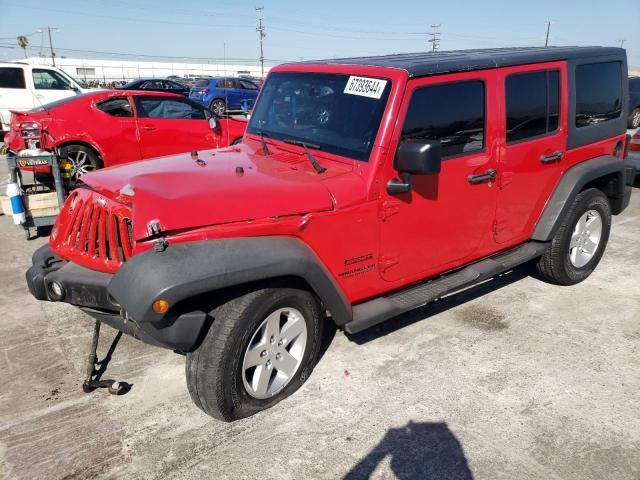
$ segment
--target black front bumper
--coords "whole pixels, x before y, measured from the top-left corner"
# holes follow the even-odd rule
[[[32,266],[26,271],[26,280],[30,292],[37,300],[68,303],[78,307],[97,320],[149,344],[175,350],[188,351],[194,348],[207,319],[207,314],[199,310],[193,311],[169,311],[165,316],[148,321],[132,319],[109,293],[108,288],[114,275],[88,269],[74,263],[59,259],[46,244],[34,252],[32,259]],[[60,298],[52,287],[56,283],[63,293]]]

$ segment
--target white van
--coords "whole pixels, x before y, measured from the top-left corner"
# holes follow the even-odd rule
[[[9,129],[11,115],[10,110],[25,111],[58,100],[87,91],[81,88],[79,84],[66,74],[57,68],[48,66],[31,65],[17,62],[0,62],[0,139]]]

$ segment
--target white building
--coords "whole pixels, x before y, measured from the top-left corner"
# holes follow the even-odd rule
[[[261,77],[261,65],[247,65],[215,63],[198,64],[194,63],[180,63],[108,60],[62,58],[56,57],[56,66],[77,80],[106,82],[128,80],[141,77],[157,77],[162,78],[174,75],[181,77],[199,78],[205,76],[220,76],[227,75],[231,76],[246,75]],[[51,57],[30,57],[30,58],[18,60],[33,65],[52,65]],[[270,67],[265,65],[265,75]]]

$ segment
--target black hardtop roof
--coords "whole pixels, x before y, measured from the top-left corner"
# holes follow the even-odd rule
[[[448,51],[434,52],[424,52],[379,56],[346,58],[300,62],[304,64],[322,64],[375,66],[405,70],[410,77],[430,75],[451,72],[493,68],[543,62],[602,56],[625,55],[625,49],[613,47],[572,47],[523,47]]]

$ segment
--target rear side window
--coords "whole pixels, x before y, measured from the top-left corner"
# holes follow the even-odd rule
[[[200,79],[195,83],[195,87],[207,87],[209,84],[209,80],[207,79]]]
[[[505,89],[506,101],[506,136],[507,144],[544,135],[556,131],[559,124],[559,71],[541,71],[510,75],[506,79]]]
[[[604,62],[599,63],[580,65],[576,66],[576,111],[575,124],[578,128],[597,124],[620,117],[622,110],[622,67],[620,62]]]
[[[180,99],[153,97],[136,97],[136,103],[139,117],[146,118],[169,119],[191,119],[202,120],[206,119],[205,108]]]
[[[116,117],[133,117],[131,106],[126,98],[112,98],[96,105],[98,109],[106,113],[111,116]]]
[[[480,151],[484,148],[485,128],[485,84],[479,80],[468,81],[430,86],[417,89],[412,95],[401,134],[401,140],[410,139],[437,140],[441,141],[443,158]]]
[[[23,69],[19,68],[7,67],[0,67],[0,88],[22,89],[26,88],[24,74]]]

